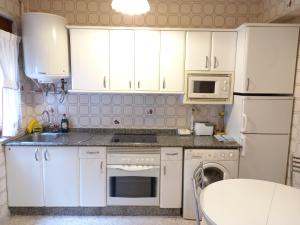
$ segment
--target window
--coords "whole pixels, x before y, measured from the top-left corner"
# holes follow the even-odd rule
[[[7,19],[0,16],[0,122],[0,126],[3,136],[14,136],[18,133],[19,129],[20,119],[20,101],[18,61],[19,45],[19,37],[11,33],[12,29],[13,22]]]

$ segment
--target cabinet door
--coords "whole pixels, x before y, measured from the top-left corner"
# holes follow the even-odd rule
[[[185,39],[185,32],[181,31],[161,31],[161,43],[160,66],[160,90],[163,92],[173,92],[182,93],[183,91],[184,77],[184,73]]]
[[[80,206],[87,207],[101,207],[106,206],[106,164],[105,159],[90,158],[88,159],[80,159]]]
[[[136,30],[135,33],[135,89],[145,91],[159,91],[159,65],[160,43],[160,31],[156,31]]]
[[[244,62],[244,68],[236,73],[237,84],[235,87],[235,92],[252,93],[281,94],[292,94],[294,86],[295,68],[296,64],[298,39],[299,28],[295,27],[248,27],[245,33],[245,38],[242,34],[238,36],[242,38],[247,42],[241,42],[241,45],[246,45],[245,51],[243,53],[242,58]],[[237,63],[237,68],[242,65]]]
[[[70,32],[71,57],[72,75],[72,89],[77,90],[85,90],[90,91],[105,90],[109,89],[109,30],[83,29],[71,29]]]
[[[120,91],[133,90],[134,88],[134,30],[110,30],[110,87],[112,91]]]
[[[162,161],[161,164],[161,186],[160,203],[160,207],[163,208],[181,208],[182,198],[182,161]]]
[[[79,206],[79,166],[78,147],[48,147],[44,152],[45,163],[44,164],[44,175],[45,183],[44,181],[45,199],[45,206],[52,207],[66,207]]]
[[[212,35],[212,41],[211,62],[211,70],[214,71],[234,71],[235,67],[235,63],[236,47],[237,36],[236,32],[213,32]]]
[[[187,32],[186,35],[186,53],[185,70],[196,70],[201,71],[201,70],[205,71],[210,69],[210,63],[211,53],[210,55],[211,49],[211,32]]]
[[[39,207],[44,206],[43,183],[42,150],[37,147],[29,147],[20,146],[16,147],[6,147],[6,158],[7,178],[8,200],[8,205],[11,207]]]

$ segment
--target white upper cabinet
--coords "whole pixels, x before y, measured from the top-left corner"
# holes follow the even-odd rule
[[[211,46],[211,32],[187,32],[186,35],[186,54],[185,69],[188,70],[195,70],[193,71],[202,70],[210,70]]]
[[[72,73],[72,89],[77,90],[90,90],[88,91],[109,90],[109,30],[87,29],[71,29],[70,32],[71,57]]]
[[[136,30],[135,33],[135,90],[148,91],[159,91],[159,65],[160,43],[160,31]]]
[[[214,71],[234,71],[235,67],[236,46],[237,38],[237,33],[235,32],[212,32],[212,38],[211,59],[211,70]]]
[[[44,154],[45,161],[44,170],[44,184],[45,206],[52,207],[72,207],[79,206],[79,198],[80,194],[79,189],[79,166],[78,147],[48,147]]]
[[[184,69],[185,47],[185,31],[161,31],[161,36],[160,71],[160,92],[167,92],[182,93],[184,88]]]
[[[43,183],[43,174],[42,165],[43,167],[42,150],[37,147],[12,146],[6,148],[6,161],[7,177],[8,199],[8,205],[11,207],[39,207],[44,206]]]
[[[125,91],[134,90],[134,30],[110,30],[110,86],[111,90],[116,91]]]
[[[282,26],[269,26],[264,27],[244,27],[240,29],[238,33],[237,56],[235,83],[234,91],[242,93],[255,93],[278,94],[291,94],[293,93],[297,52],[299,29],[298,27]]]
[[[234,71],[235,65],[236,43],[237,36],[236,32],[210,32],[193,31],[187,32],[186,49],[186,53],[185,70],[190,71]]]

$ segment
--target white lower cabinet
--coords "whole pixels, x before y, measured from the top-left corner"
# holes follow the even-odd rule
[[[44,153],[44,157],[45,161],[44,166],[44,184],[45,206],[54,207],[64,206],[65,207],[70,207],[79,206],[79,166],[78,147],[48,147]]]
[[[160,200],[160,208],[181,208],[182,206],[182,152],[183,152],[182,148],[161,148],[161,177]]]
[[[65,207],[72,206],[79,206],[79,166],[78,147],[41,147],[13,146],[11,147],[6,147],[7,178],[8,200],[8,205],[11,207],[40,207],[44,206],[49,207],[57,207],[61,206]]]
[[[106,151],[105,147],[79,147],[80,153],[80,206],[87,207],[102,207],[106,206]]]
[[[40,207],[44,205],[43,185],[42,160],[42,149],[38,147],[10,146],[12,147],[6,147],[5,151],[6,157],[7,178],[8,200],[8,205],[11,207]]]

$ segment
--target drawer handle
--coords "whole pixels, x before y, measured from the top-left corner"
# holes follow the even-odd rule
[[[101,152],[97,151],[93,152],[94,151],[88,151],[85,153],[90,154],[99,154]]]
[[[103,161],[101,161],[100,166],[101,174],[103,171]]]
[[[164,175],[166,175],[167,171],[166,166],[165,167],[164,165],[163,170]]]
[[[49,161],[49,154],[47,149],[44,153],[44,157],[45,161]]]
[[[167,156],[173,156],[178,155],[178,153],[166,153]]]

